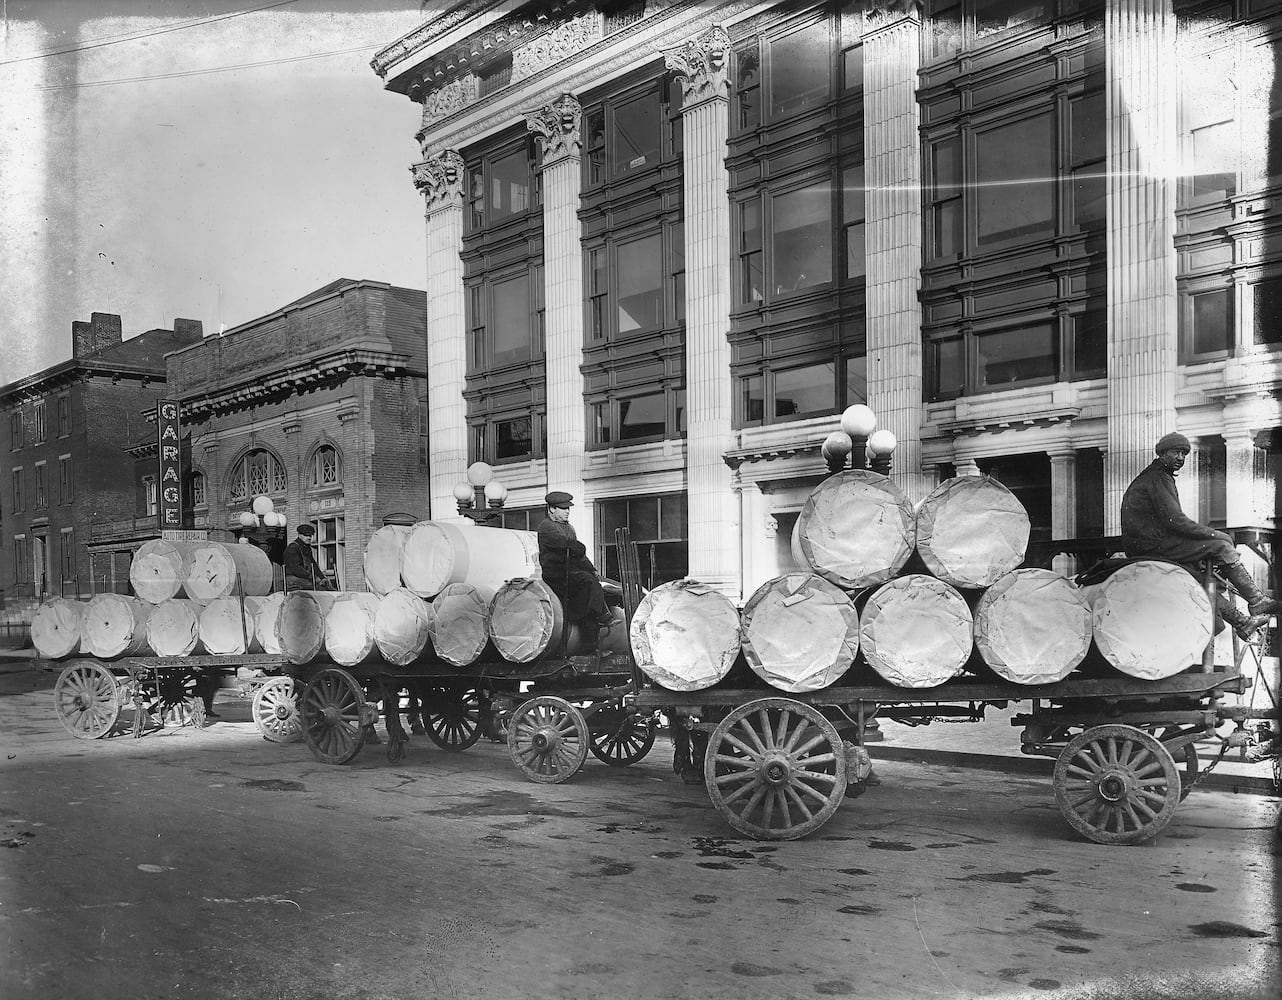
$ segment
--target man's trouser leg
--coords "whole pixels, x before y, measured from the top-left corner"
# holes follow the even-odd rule
[[[1258,587],[1239,559],[1232,562],[1221,563],[1220,569],[1227,580],[1247,602],[1249,611],[1252,616],[1270,616],[1277,613],[1280,606],[1277,600],[1269,598]]]

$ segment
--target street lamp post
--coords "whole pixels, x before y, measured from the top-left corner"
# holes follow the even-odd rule
[[[284,536],[287,520],[285,513],[275,511],[273,501],[267,495],[261,495],[254,498],[250,510],[241,512],[238,518],[242,531],[238,540],[242,545],[261,539],[269,542]]]
[[[871,409],[863,404],[856,404],[847,408],[842,415],[839,429],[830,433],[824,442],[821,451],[830,473],[834,474],[846,468],[848,458],[852,469],[869,469],[884,475],[890,475],[891,457],[897,444],[894,434],[886,429],[877,430],[877,417]]]
[[[507,488],[494,477],[494,469],[486,463],[478,461],[470,465],[466,472],[466,481],[460,481],[453,489],[459,515],[483,526],[495,525],[501,518],[501,513],[508,494]]]

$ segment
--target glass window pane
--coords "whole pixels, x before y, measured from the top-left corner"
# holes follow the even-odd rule
[[[684,539],[686,535],[686,499],[685,494],[672,494],[659,497],[661,519],[660,526],[660,536],[666,539]]]
[[[1192,194],[1196,202],[1225,199],[1236,193],[1236,167],[1240,155],[1238,146],[1237,123],[1233,121],[1226,121],[1194,130],[1191,134],[1192,156]]]
[[[866,227],[862,222],[848,227],[846,231],[846,278],[852,278],[862,277],[866,275]]]
[[[684,542],[670,542],[653,545],[652,576],[654,584],[682,579],[688,575],[688,545]]]
[[[774,375],[774,416],[778,418],[819,412],[835,408],[835,363],[830,362],[821,364],[776,371]]]
[[[627,526],[627,514],[628,500],[606,500],[597,502],[601,512],[602,523],[606,542],[613,543],[614,538],[614,531],[618,528]]]
[[[657,497],[632,499],[629,503],[629,525],[633,540],[638,542],[656,540],[659,536],[658,506],[659,502]]]
[[[1254,285],[1254,339],[1256,344],[1277,344],[1282,342],[1282,279],[1272,278]]]
[[[660,124],[660,104],[657,89],[614,108],[610,156],[612,176],[618,176],[653,165],[658,161],[661,137]]]
[[[1198,354],[1228,350],[1231,345],[1231,302],[1229,289],[1222,289],[1193,296],[1193,353]]]
[[[1107,313],[1103,310],[1092,310],[1073,318],[1074,368],[1076,374],[1095,371],[1104,371],[1107,366]]]
[[[496,438],[495,459],[505,459],[527,457],[533,454],[532,420],[529,416],[496,422],[495,428]]]
[[[796,114],[823,104],[829,97],[829,67],[831,56],[828,24],[825,20],[789,34],[770,42],[770,99],[771,117],[778,118]]]
[[[988,34],[1047,16],[1050,8],[1049,0],[973,0],[976,35],[982,37]]]
[[[980,388],[990,388],[1031,379],[1056,375],[1055,327],[1047,323],[1029,327],[976,335]]]
[[[590,404],[590,420],[592,425],[593,441],[599,444],[609,444],[612,440],[612,429],[610,421],[610,405],[607,401]]]
[[[867,357],[862,355],[857,357],[846,357],[845,362],[845,396],[841,405],[847,406],[859,403],[867,403],[868,396],[867,389]]]
[[[515,278],[493,284],[491,320],[487,327],[489,345],[488,360],[491,365],[498,365],[529,358],[530,351],[530,337],[531,319],[529,295],[529,279],[527,275],[521,275]]]
[[[1072,182],[1073,204],[1073,219],[1075,226],[1082,230],[1091,230],[1102,229],[1106,222],[1106,197],[1105,166],[1103,162],[1074,171]]]
[[[662,240],[658,233],[645,238],[620,245],[617,252],[618,276],[618,333],[662,327],[663,320]]]
[[[966,380],[965,351],[964,341],[960,337],[934,342],[934,362],[935,398],[949,398],[960,395],[964,392]]]
[[[866,217],[865,212],[865,167],[861,164],[847,168],[843,171],[842,218],[844,223],[863,221]]]
[[[741,407],[744,421],[749,423],[760,422],[764,416],[764,383],[762,375],[754,375],[740,379],[741,391]]]
[[[1105,157],[1106,116],[1104,93],[1100,92],[1085,96],[1070,103],[1071,140],[1072,144],[1071,158],[1073,163],[1078,164],[1101,160]]]
[[[831,281],[832,190],[830,182],[826,180],[798,190],[775,196],[772,207],[773,228],[771,246],[771,263],[776,296]]]
[[[529,185],[529,166],[525,152],[520,150],[492,162],[490,170],[491,188],[490,221],[525,212],[528,207]]]
[[[980,246],[1049,234],[1054,232],[1055,136],[1052,115],[1044,114],[976,134],[976,189],[977,239]]]
[[[864,53],[862,45],[858,45],[843,52],[843,88],[848,91],[863,88],[863,69]]]
[[[665,413],[666,407],[664,394],[659,393],[619,400],[620,421],[619,436],[621,440],[664,435],[666,427]]]

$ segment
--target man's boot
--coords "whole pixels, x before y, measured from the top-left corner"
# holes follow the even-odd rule
[[[1270,615],[1248,615],[1240,610],[1232,601],[1226,598],[1221,598],[1217,603],[1220,616],[1234,631],[1243,642],[1251,642],[1261,628],[1265,626],[1270,619]]]
[[[1228,581],[1248,603],[1248,610],[1251,615],[1271,617],[1277,613],[1282,606],[1277,600],[1269,598],[1258,588],[1254,580],[1240,561],[1222,567],[1223,574]]]

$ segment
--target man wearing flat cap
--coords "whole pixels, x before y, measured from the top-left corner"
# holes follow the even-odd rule
[[[1278,611],[1279,603],[1262,593],[1244,566],[1230,536],[1188,518],[1181,509],[1174,477],[1183,466],[1191,448],[1188,438],[1178,433],[1168,433],[1158,441],[1155,450],[1158,457],[1132,481],[1124,495],[1121,507],[1121,523],[1124,548],[1127,556],[1160,558],[1182,564],[1200,579],[1197,563],[1211,558],[1216,568],[1247,602],[1249,614],[1245,614],[1222,594],[1216,600],[1221,618],[1243,639],[1248,641]]]
[[[296,539],[286,547],[284,557],[285,586],[287,591],[302,590],[334,590],[335,588],[318,564],[312,549],[316,532],[314,525],[305,523],[298,526]]]
[[[543,579],[562,602],[567,622],[589,619],[599,628],[608,628],[613,622],[595,566],[587,557],[585,547],[577,538],[575,530],[569,522],[569,509],[573,504],[572,495],[562,491],[552,491],[546,494],[547,517],[538,527],[539,558]]]

